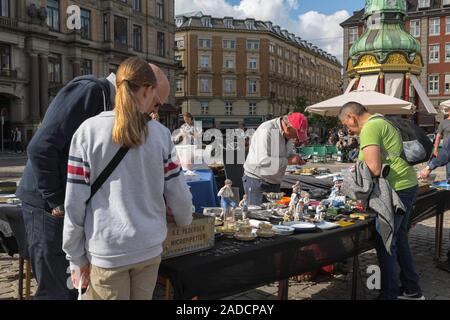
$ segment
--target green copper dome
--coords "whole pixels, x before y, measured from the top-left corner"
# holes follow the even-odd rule
[[[365,32],[361,36],[351,48],[349,55],[355,65],[361,55],[367,54],[371,54],[375,56],[380,63],[384,62],[390,53],[396,52],[400,52],[406,55],[409,61],[412,62],[418,53],[420,56],[421,48],[420,43],[406,31],[405,27],[406,5],[406,0],[366,0],[365,16],[366,24]]]

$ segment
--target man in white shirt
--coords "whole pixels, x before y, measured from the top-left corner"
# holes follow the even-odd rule
[[[292,113],[290,115],[268,121],[264,123],[257,129],[252,138],[249,153],[244,166],[245,173],[243,178],[244,190],[247,195],[249,204],[254,205],[260,205],[264,202],[263,192],[279,192],[281,183],[283,179],[288,164],[293,165],[302,165],[305,163],[298,154],[295,153],[295,147],[292,141],[296,139],[302,144],[306,143],[308,139],[307,135],[308,121],[306,117],[300,113]]]

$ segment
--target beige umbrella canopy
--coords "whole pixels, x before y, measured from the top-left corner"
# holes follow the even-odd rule
[[[307,107],[305,111],[325,116],[337,116],[342,106],[348,102],[354,101],[364,105],[372,113],[377,113],[387,115],[397,115],[412,114],[415,108],[413,104],[409,102],[374,91],[354,91],[338,96],[311,106]]]

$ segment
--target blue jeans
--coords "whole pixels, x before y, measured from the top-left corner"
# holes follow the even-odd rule
[[[69,289],[67,284],[71,274],[67,273],[69,264],[62,249],[62,242],[64,218],[54,217],[49,213],[42,209],[22,203],[22,212],[27,236],[29,253],[33,272],[38,285],[35,297],[38,300],[76,300],[78,291]]]
[[[264,198],[263,192],[280,192],[280,185],[270,184],[262,180],[249,177],[244,174],[243,178],[243,184],[245,192],[247,196],[248,205],[260,205],[266,201],[265,196]],[[251,193],[250,191],[251,188]]]
[[[391,249],[391,255],[387,252],[381,237],[376,232],[376,249],[381,272],[381,294],[379,298],[393,300],[404,292],[411,294],[417,294],[421,295],[422,291],[419,284],[419,277],[416,271],[413,260],[408,241],[408,227],[413,207],[417,197],[418,188],[414,187],[406,190],[398,191],[397,193],[403,203],[406,207],[406,213],[402,215],[395,213],[394,220],[394,231]],[[400,272],[399,276],[403,292],[402,293],[398,285],[398,277],[397,262],[400,267]]]
[[[221,198],[220,202],[221,208],[225,208],[224,209],[228,207],[236,208],[236,202],[228,198],[223,197],[219,197]]]

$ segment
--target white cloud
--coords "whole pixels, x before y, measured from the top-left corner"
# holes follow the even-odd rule
[[[199,11],[217,17],[231,16],[240,19],[248,17],[264,21],[271,21],[275,24],[277,24],[302,38],[311,42],[326,51],[334,55],[342,61],[343,38],[342,40],[343,31],[339,24],[348,18],[351,15],[345,10],[338,11],[330,15],[326,15],[315,11],[311,11],[301,15],[299,15],[296,20],[291,17],[290,12],[299,8],[299,0],[241,0],[238,5],[232,5],[225,0],[175,0],[175,12],[178,14],[195,11]]]

